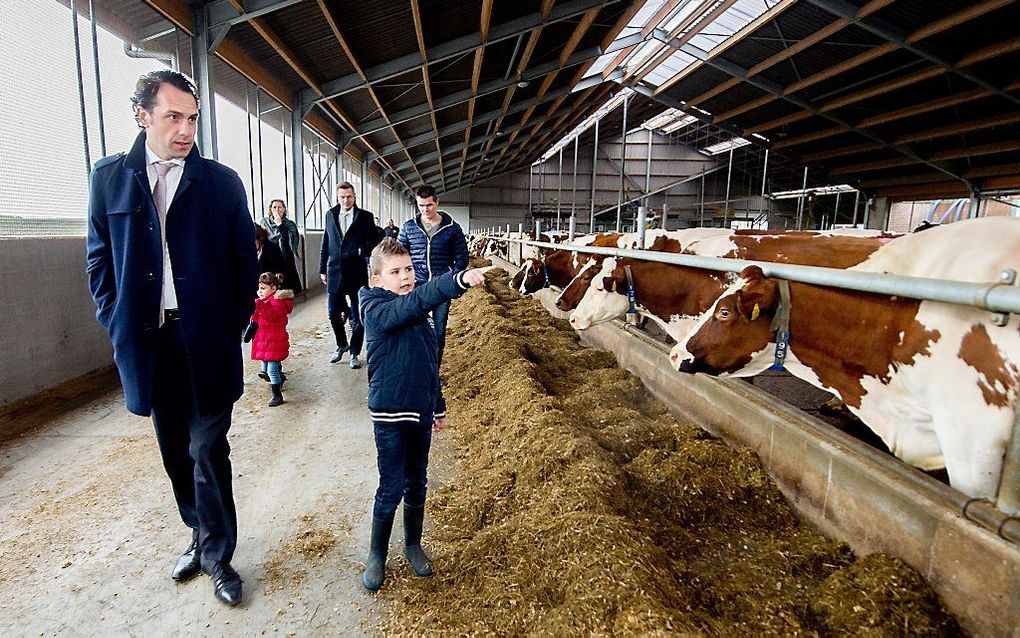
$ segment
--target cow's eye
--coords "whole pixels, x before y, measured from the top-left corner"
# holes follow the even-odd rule
[[[725,319],[729,318],[731,314],[730,310],[726,308],[722,308],[719,310],[719,314],[720,318]]]

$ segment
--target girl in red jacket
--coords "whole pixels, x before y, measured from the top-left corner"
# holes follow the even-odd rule
[[[281,289],[283,277],[266,271],[259,277],[258,294],[251,320],[259,324],[252,342],[251,358],[262,362],[262,371],[268,375],[271,384],[272,396],[268,403],[268,407],[276,407],[284,402],[281,387],[282,383],[281,362],[289,355],[289,339],[287,331],[288,316],[293,308],[293,290]]]

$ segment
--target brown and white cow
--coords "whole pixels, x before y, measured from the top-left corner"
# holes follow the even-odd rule
[[[519,271],[510,279],[509,286],[523,294],[531,294],[549,285],[564,287],[574,278],[580,268],[584,266],[590,255],[576,253],[567,248],[553,250],[539,249],[542,257],[530,257],[524,260]],[[577,237],[567,245],[584,246],[598,246],[607,247],[616,246],[618,241],[623,235],[619,233],[602,233]]]
[[[924,469],[946,468],[952,485],[969,496],[994,498],[1015,413],[1020,375],[1020,338],[1015,319],[1003,328],[992,324],[990,312],[962,306],[789,282],[789,345],[784,367],[791,373],[838,396],[901,460]],[[756,267],[748,267],[699,320],[686,339],[673,348],[670,361],[681,371],[740,377],[753,376],[773,365],[775,345],[772,321],[780,307],[780,285]],[[1020,220],[1009,218],[983,218],[956,223],[895,239],[849,270],[988,283],[996,281],[1003,268],[1020,269]]]
[[[597,271],[592,265],[574,279],[557,301],[557,306],[564,311],[581,295],[569,322],[576,328],[582,329],[620,317],[629,309],[630,280],[626,276],[626,266],[630,267],[634,283],[634,294],[637,311],[655,320],[675,341],[682,341],[695,322],[736,278],[734,274],[626,258],[606,258]],[[690,229],[673,232],[655,242],[650,249],[683,253],[764,261],[845,268],[862,262],[882,245],[881,239],[808,232],[752,232],[715,229],[714,233],[697,232],[706,229]]]

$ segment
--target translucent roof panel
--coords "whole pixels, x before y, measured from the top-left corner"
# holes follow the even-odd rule
[[[649,35],[643,43],[630,51],[625,59],[619,63],[620,68],[636,70],[649,61],[661,48],[661,43],[652,37],[653,30],[658,29],[677,36],[694,32],[688,43],[707,52],[718,46],[737,34],[770,8],[766,0],[739,0],[711,21],[705,18],[716,4],[693,0],[680,3],[674,10],[664,16],[659,16],[658,11],[664,4],[663,0],[648,0],[618,36],[618,40],[647,28]],[[648,83],[657,87],[695,62],[697,58],[682,52],[676,51],[643,78]],[[606,67],[619,55],[619,51],[602,55],[586,73],[586,77],[613,70]],[[694,21],[678,32],[673,33],[696,15]],[[649,24],[652,19],[657,19],[657,24]]]

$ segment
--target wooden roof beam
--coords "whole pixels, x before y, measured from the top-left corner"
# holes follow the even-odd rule
[[[429,109],[429,113],[433,131],[438,134],[438,126],[431,88],[430,76],[428,68],[428,57],[424,39],[420,7],[418,0],[410,0],[416,35],[419,47],[419,53],[423,63],[421,71],[423,84]],[[435,141],[436,150],[439,154],[439,161],[440,177],[445,191],[446,185],[446,175],[438,135]],[[417,165],[412,161],[412,165],[417,169]],[[419,171],[419,177],[423,176]]]
[[[784,90],[785,94],[799,91],[852,69],[900,48],[896,43],[889,42],[864,52],[844,62],[788,86]],[[941,20],[916,30],[907,36],[907,40],[915,42],[952,26],[957,26],[988,11],[993,3],[986,2],[957,12]],[[984,47],[967,55],[956,63],[956,68],[965,68],[986,60],[1006,54],[1020,49],[1020,38],[1015,38]],[[762,133],[769,129],[773,122],[768,122],[761,125],[748,128]],[[979,8],[983,10],[980,14],[974,10]],[[930,29],[934,24],[938,29]],[[758,105],[768,104],[771,100]],[[943,67],[944,73],[949,71]],[[721,114],[718,119],[722,122]],[[723,115],[733,116],[728,113]],[[746,110],[734,114],[745,112]]]
[[[364,75],[364,72],[350,48],[331,9],[326,5],[325,0],[317,0],[319,7],[339,44],[358,73]],[[341,111],[335,104],[332,99],[328,99],[323,102],[330,109],[338,115],[352,133],[357,134],[357,129],[352,120]],[[381,115],[386,118],[385,112],[372,87],[368,85],[368,90]],[[395,172],[387,161],[380,160],[384,166],[407,186],[406,180],[400,174]],[[311,81],[306,80],[311,88],[316,91],[319,95],[323,95],[321,87]],[[375,151],[375,148],[367,138],[361,136],[361,143],[365,144],[370,150]],[[396,129],[390,126],[398,142],[400,139]],[[250,22],[254,23],[262,20],[258,18]],[[240,0],[230,0],[235,3]]]
[[[566,44],[560,53],[559,60],[561,67],[573,53],[599,14],[600,10],[591,10],[585,14],[576,26]],[[548,74],[540,87],[538,95],[544,95],[551,86],[560,71],[556,70]],[[510,143],[506,146],[493,164],[497,164],[502,158],[506,151],[517,137],[516,131],[511,138]],[[492,144],[490,139],[482,155],[483,161]],[[497,128],[501,125],[503,117],[499,117],[496,123]],[[576,74],[571,83],[575,83],[581,79]],[[550,108],[551,113],[559,104],[555,103]],[[522,121],[526,122],[531,113],[526,114]],[[483,162],[479,162],[479,168]]]
[[[475,106],[484,54],[488,37],[489,28],[493,4],[492,0],[482,0],[479,31],[483,45],[475,50],[471,82],[472,96],[468,104],[468,125],[464,132],[464,149],[462,155],[459,174],[463,175],[471,132]],[[552,7],[552,0],[546,0],[542,12],[543,17],[547,17]],[[548,4],[548,11],[545,9]]]

